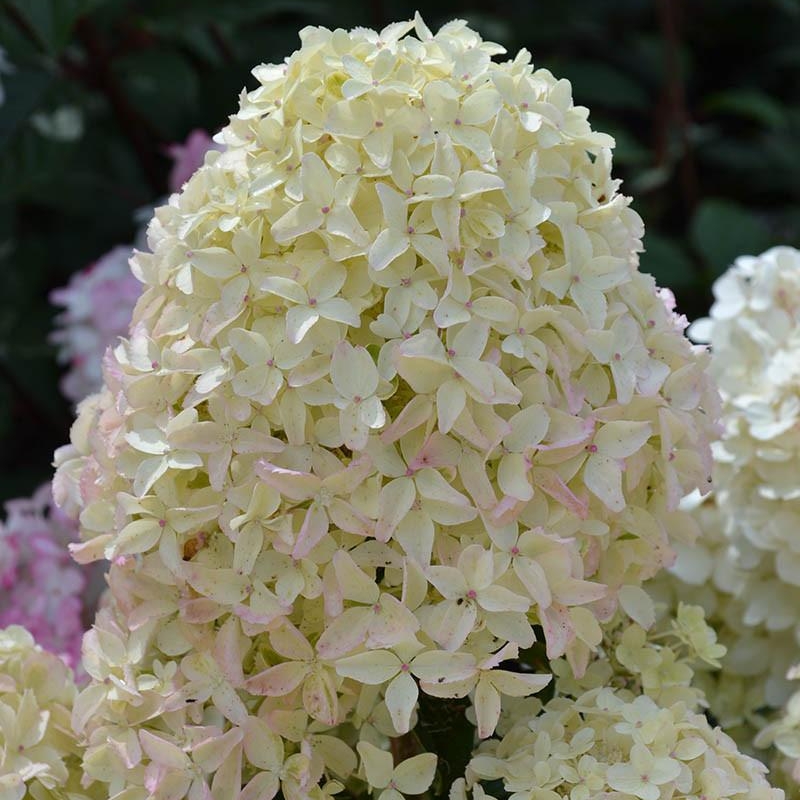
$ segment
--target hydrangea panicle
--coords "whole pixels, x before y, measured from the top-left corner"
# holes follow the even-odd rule
[[[77,725],[90,744],[85,768],[114,794],[170,796],[324,798],[350,780],[388,800],[426,790],[439,769],[433,752],[392,759],[388,739],[400,739],[417,724],[420,694],[467,698],[481,738],[491,736],[508,701],[537,693],[551,677],[503,670],[501,661],[534,644],[534,625],[543,626],[549,658],[565,655],[580,674],[620,602],[639,616],[638,585],[672,559],[671,544],[685,535],[678,495],[706,487],[717,402],[701,348],[693,348],[650,277],[637,272],[642,224],[610,174],[610,137],[591,131],[587,109],[573,104],[569,83],[533,66],[527,51],[504,63],[491,60],[504,51],[456,20],[433,34],[418,17],[379,31],[305,28],[299,49],[282,64],[256,67],[256,81],[202,166],[155,216],[148,233],[151,252],[134,255],[132,270],[145,287],[133,315],[131,337],[107,356],[103,392],[83,405],[69,447],[59,452],[59,496],[84,519],[82,559],[110,555],[110,605],[84,644],[94,682],[79,696]],[[274,735],[268,761],[246,737]]]

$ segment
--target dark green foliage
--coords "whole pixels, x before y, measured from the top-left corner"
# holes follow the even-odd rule
[[[0,109],[0,430],[5,445],[0,455],[0,499],[29,492],[48,477],[52,450],[66,440],[71,409],[59,396],[52,348],[46,342],[53,316],[47,293],[114,245],[131,241],[135,230],[133,212],[165,193],[169,164],[165,148],[198,127],[212,131],[224,124],[243,85],[252,85],[249,69],[261,61],[279,61],[296,47],[298,30],[307,24],[380,26],[420,10],[432,28],[456,16],[466,18],[486,36],[514,51],[527,46],[537,64],[573,81],[575,100],[591,107],[594,126],[617,136],[616,170],[649,229],[641,265],[676,292],[680,309],[692,318],[706,312],[711,282],[738,253],[757,253],[776,243],[800,245],[800,0],[571,0],[563,3],[515,0],[501,4],[480,0],[423,0],[118,0],[0,0],[0,44],[17,71],[0,75],[7,97]],[[67,105],[80,109],[84,133],[77,141],[57,141],[39,134],[30,117]]]

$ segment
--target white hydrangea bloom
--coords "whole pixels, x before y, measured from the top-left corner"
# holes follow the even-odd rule
[[[70,798],[74,800],[86,800],[90,797],[101,797],[98,793],[83,790],[78,782],[82,752],[71,729],[70,713],[76,690],[71,672],[61,659],[36,645],[32,636],[22,627],[14,625],[0,630],[0,799],[7,800]]]
[[[602,672],[577,684],[567,671],[556,683],[556,696],[546,703],[541,714],[509,729],[502,738],[486,741],[469,762],[465,778],[453,785],[451,800],[488,798],[479,782],[501,783],[506,796],[514,800],[591,800],[602,796],[622,800],[684,800],[736,798],[743,800],[784,800],[783,790],[770,788],[764,776],[766,766],[738,751],[733,740],[683,701],[656,701],[649,693],[610,686]]]
[[[76,702],[75,723],[90,743],[84,767],[114,793],[232,797],[324,798],[354,776],[389,798],[423,789],[433,766],[410,758],[395,766],[372,752],[416,725],[419,695],[469,697],[480,737],[489,737],[502,718],[502,698],[532,695],[550,675],[519,677],[499,668],[501,660],[534,643],[533,625],[543,626],[549,658],[565,655],[581,674],[619,600],[637,616],[643,606],[635,588],[673,558],[672,544],[687,534],[678,499],[693,488],[707,489],[718,399],[704,371],[706,356],[683,337],[683,324],[637,265],[643,225],[611,176],[610,137],[591,131],[585,108],[573,105],[569,83],[533,67],[526,51],[501,64],[491,60],[503,51],[456,20],[433,34],[419,18],[378,31],[304,29],[301,48],[284,63],[256,67],[257,88],[242,95],[240,109],[217,138],[227,149],[214,154],[155,217],[149,229],[150,253],[136,253],[131,267],[144,286],[129,336],[105,363],[105,390],[82,404],[70,446],[58,452],[57,497],[81,518],[83,543],[74,550],[81,561],[109,556],[111,603],[84,642],[87,670],[94,680]],[[280,739],[266,760],[256,744],[264,735],[259,719]]]
[[[790,730],[796,725],[792,700],[782,714],[775,711],[786,704],[794,689],[786,674],[800,658],[800,562],[797,533],[800,516],[800,442],[796,434],[800,403],[797,380],[800,345],[800,250],[778,246],[756,257],[740,257],[714,285],[715,300],[708,318],[694,322],[689,332],[694,339],[709,342],[713,351],[711,371],[722,392],[724,432],[721,441],[714,444],[714,496],[703,502],[692,498],[687,502],[704,534],[694,549],[679,544],[671,581],[662,577],[656,583],[668,607],[679,597],[703,604],[728,651],[721,672],[703,676],[702,684],[714,716],[748,751],[774,743],[793,759]],[[761,750],[780,778],[785,766],[782,755]]]

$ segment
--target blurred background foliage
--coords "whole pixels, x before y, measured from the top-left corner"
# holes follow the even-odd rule
[[[454,17],[466,18],[484,35],[513,51],[527,46],[537,64],[572,80],[576,101],[591,108],[594,127],[616,136],[615,170],[648,226],[642,265],[676,293],[680,309],[692,319],[708,310],[711,283],[738,254],[759,253],[773,244],[800,244],[800,0],[508,0],[502,4],[486,0],[202,0],[0,0],[0,81],[5,99],[0,108],[0,442],[0,499],[28,493],[49,476],[52,450],[66,441],[72,410],[56,388],[59,374],[48,339],[54,313],[47,294],[117,244],[134,240],[136,211],[165,195],[169,168],[168,147],[197,127],[213,132],[225,123],[243,86],[253,86],[249,70],[257,63],[281,60],[298,46],[297,31],[305,25],[380,27],[420,10],[432,28]]]

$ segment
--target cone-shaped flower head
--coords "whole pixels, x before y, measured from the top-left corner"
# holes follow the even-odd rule
[[[621,594],[636,607],[636,586],[671,559],[670,540],[684,531],[677,504],[684,492],[707,485],[716,401],[702,363],[652,279],[636,271],[643,225],[610,175],[612,139],[589,128],[587,110],[572,103],[570,84],[532,66],[528,52],[497,64],[498,47],[456,21],[433,35],[419,18],[380,31],[304,29],[301,48],[282,64],[256,67],[257,88],[242,95],[239,111],[217,138],[227,150],[207,155],[205,164],[157,214],[148,232],[152,254],[135,255],[132,269],[144,285],[129,337],[106,362],[106,390],[83,405],[70,447],[59,452],[58,497],[81,517],[84,539],[78,559],[110,558],[112,603],[85,642],[87,669],[96,681],[80,698],[75,717],[91,740],[86,769],[118,792],[133,784],[172,797],[234,797],[242,785],[247,797],[325,797],[353,773],[390,796],[422,786],[430,764],[385,766],[351,736],[377,745],[415,725],[419,692],[473,698],[481,737],[492,734],[502,697],[531,695],[549,678],[503,672],[501,662],[534,643],[533,624],[543,625],[550,657],[567,653],[579,672]]]

